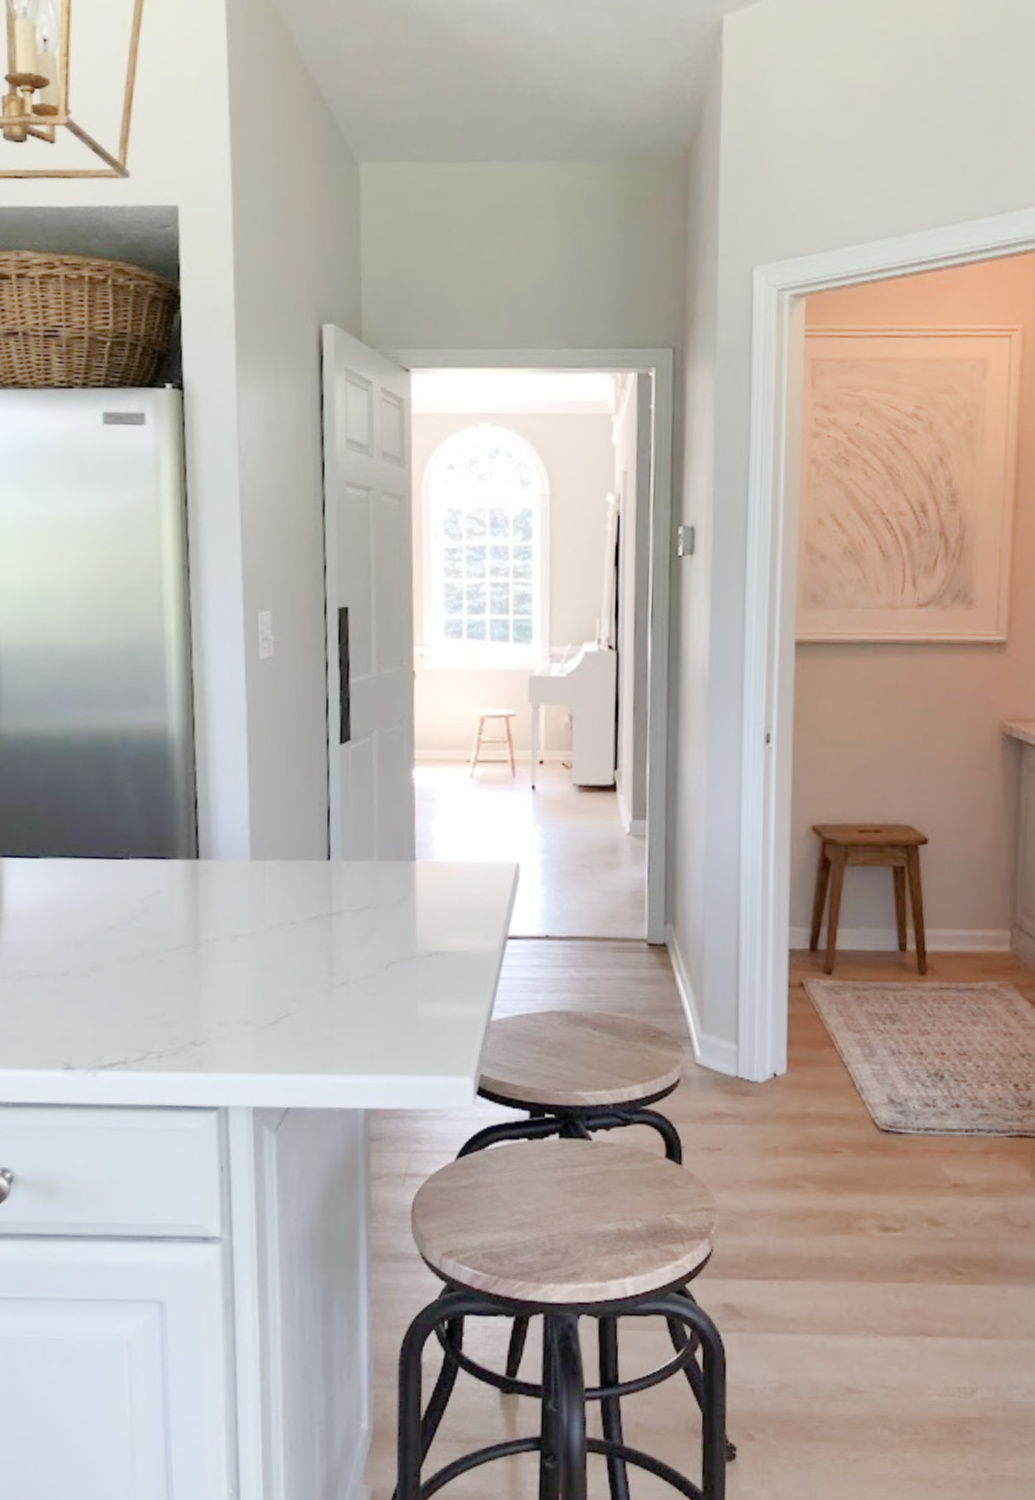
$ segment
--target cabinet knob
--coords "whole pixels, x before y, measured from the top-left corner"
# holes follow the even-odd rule
[[[0,1168],[0,1205],[4,1202],[10,1194],[14,1178],[12,1170]]]

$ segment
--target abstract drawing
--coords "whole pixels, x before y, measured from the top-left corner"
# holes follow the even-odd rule
[[[805,394],[798,627],[799,640],[1005,639],[1010,529],[1014,481],[1019,331],[1014,329],[818,330],[806,335]]]

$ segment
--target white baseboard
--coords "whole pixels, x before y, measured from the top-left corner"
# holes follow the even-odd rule
[[[620,784],[616,779],[615,788],[620,819],[625,833],[634,837],[646,837],[647,827],[646,819],[636,819],[632,818]]]
[[[1027,964],[1035,969],[1035,938],[1018,927],[1013,927],[1011,934],[1011,950]]]
[[[1011,945],[1009,930],[928,929],[926,933],[926,945],[929,952],[1009,952]],[[859,928],[839,928],[837,944],[838,951],[898,951],[897,935],[895,929]],[[791,927],[790,934],[790,949],[808,949],[810,930],[806,927]],[[825,926],[820,943],[825,943]],[[914,945],[910,931],[910,949]]]
[[[369,1453],[371,1431],[366,1429],[341,1495],[341,1500],[370,1500],[374,1491],[365,1483],[365,1474]]]
[[[419,765],[438,762],[457,763],[470,763],[471,751],[469,747],[464,750],[420,750],[415,752],[415,763]],[[555,751],[540,752],[540,760],[545,763],[556,764],[571,760],[571,751]],[[526,764],[530,763],[530,751],[515,749],[515,762]],[[498,764],[506,765],[506,755],[499,755]],[[479,765],[486,766],[494,763],[488,759],[479,761]]]
[[[674,934],[670,928],[667,940],[667,946],[677,987],[689,1028],[696,1061],[702,1066],[727,1076],[736,1077],[738,1070],[737,1045],[733,1042],[710,1035],[703,1030],[696,1000],[685,963]]]

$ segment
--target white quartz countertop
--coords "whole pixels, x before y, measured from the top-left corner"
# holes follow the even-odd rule
[[[0,1103],[347,1108],[451,1108],[473,1103],[484,1036],[493,1005],[517,881],[513,864],[4,860],[0,860]]]
[[[1035,719],[1025,721],[1008,721],[1003,726],[1003,733],[1030,745],[1035,745]]]

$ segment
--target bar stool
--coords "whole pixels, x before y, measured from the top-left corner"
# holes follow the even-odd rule
[[[525,1113],[526,1119],[502,1122],[477,1132],[460,1148],[460,1158],[502,1143],[551,1137],[591,1139],[592,1133],[640,1125],[653,1129],[661,1138],[668,1161],[682,1163],[682,1147],[677,1128],[668,1118],[648,1106],[673,1093],[681,1079],[685,1050],[679,1041],[658,1027],[623,1015],[556,1010],[520,1014],[495,1021],[490,1026],[483,1055],[478,1095]],[[519,1313],[513,1320],[503,1376],[486,1375],[506,1393],[528,1392],[517,1378],[529,1330],[529,1316]],[[690,1360],[683,1371],[699,1405],[702,1399],[702,1385],[698,1366]],[[686,1338],[679,1321],[671,1320],[667,1326],[673,1346],[679,1351]],[[733,1460],[737,1449],[729,1443],[726,1458]]]
[[[539,1453],[541,1500],[586,1500],[586,1454],[605,1455],[612,1500],[628,1500],[628,1465],[647,1470],[692,1500],[722,1500],[725,1490],[725,1358],[719,1331],[684,1289],[711,1257],[715,1204],[705,1184],[674,1163],[623,1145],[574,1140],[513,1143],[460,1158],[429,1178],[413,1201],[412,1224],[416,1247],[447,1289],[415,1317],[403,1339],[399,1369],[398,1500],[426,1500],[453,1479],[493,1460],[530,1452]],[[521,1392],[541,1401],[539,1434],[488,1445],[460,1457],[421,1483],[421,1471],[461,1368],[493,1385],[500,1380],[462,1355],[464,1318],[531,1316],[544,1316],[542,1384],[522,1384]],[[621,1401],[684,1370],[702,1350],[702,1475],[699,1487],[663,1461],[623,1442]],[[622,1383],[618,1369],[617,1319],[660,1315],[681,1325],[685,1340],[673,1359],[648,1374]],[[422,1352],[430,1335],[445,1326],[445,1359],[426,1411],[422,1414]],[[585,1388],[578,1328],[583,1317],[597,1320],[601,1365],[600,1386]],[[586,1403],[600,1402],[604,1438],[586,1436]]]
[[[502,1018],[491,1023],[484,1048],[478,1092],[482,1098],[526,1113],[526,1120],[505,1121],[477,1132],[461,1149],[461,1156],[504,1141],[541,1138],[552,1135],[585,1137],[592,1132],[642,1124],[660,1134],[669,1160],[681,1162],[682,1150],[677,1129],[665,1116],[647,1107],[675,1091],[682,1075],[684,1048],[680,1042],[661,1029],[631,1017],[615,1014],[546,1010]]]
[[[460,1148],[461,1157],[505,1141],[540,1139],[550,1136],[588,1139],[593,1132],[642,1124],[656,1131],[663,1141],[666,1158],[678,1164],[683,1160],[678,1130],[665,1116],[647,1107],[674,1091],[682,1076],[683,1046],[663,1030],[630,1017],[558,1010],[519,1014],[492,1022],[485,1044],[478,1093],[484,1099],[526,1112],[526,1120],[505,1122],[480,1130]],[[505,1368],[509,1380],[517,1376],[528,1332],[528,1318],[515,1318]]]
[[[516,775],[514,751],[511,727],[511,720],[515,717],[516,711],[512,709],[482,709],[479,713],[477,727],[470,764],[470,774],[473,778],[476,767],[479,763],[488,764],[503,763],[498,758],[488,762],[481,761],[481,749],[487,745],[499,745],[505,748],[512,778]],[[502,722],[502,733],[491,735],[485,733],[486,722]]]

